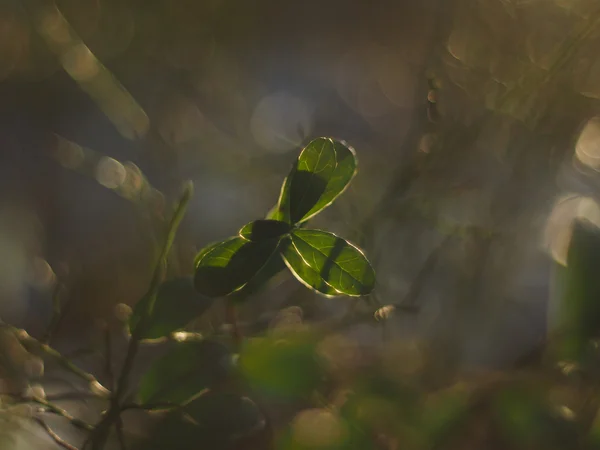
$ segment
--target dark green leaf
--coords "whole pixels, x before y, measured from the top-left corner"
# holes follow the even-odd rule
[[[154,404],[167,403],[180,404],[201,391],[223,381],[228,375],[230,368],[230,354],[227,348],[218,343],[209,341],[178,342],[173,349],[163,357],[157,360],[144,375],[140,383],[138,394],[139,401],[143,404]]]
[[[240,236],[249,241],[257,242],[280,237],[290,231],[291,227],[288,223],[280,221],[266,219],[268,220],[256,220],[245,225],[239,232]]]
[[[171,412],[166,419],[158,424],[151,432],[150,438],[141,445],[144,450],[195,450],[199,448],[214,450],[221,450],[230,449],[237,443],[252,441],[253,437],[259,435],[265,429],[266,421],[258,406],[250,399],[234,393],[222,392],[207,392],[183,407],[181,411]],[[252,446],[248,448],[265,448],[262,446]]]
[[[199,251],[195,257],[194,262],[194,268],[196,268],[201,259],[210,251],[223,242],[221,241],[217,242],[213,242],[207,245]]]
[[[290,244],[284,250],[283,255],[290,268],[299,279],[306,284],[324,294],[331,295],[330,288],[342,294],[353,296],[360,296],[369,294],[375,286],[375,273],[369,262],[360,250],[355,246],[331,233],[318,230],[295,229],[290,236]],[[293,256],[296,252],[298,257]]]
[[[336,165],[335,169],[329,178],[322,194],[314,205],[303,217],[300,221],[304,222],[317,214],[328,206],[338,197],[343,193],[356,173],[357,169],[357,162],[354,150],[343,143],[333,140],[336,157]]]
[[[252,386],[264,393],[278,397],[295,398],[304,397],[308,395],[319,386],[323,379],[324,369],[317,352],[318,341],[315,336],[308,333],[298,333],[287,336],[278,336],[250,339],[245,342],[240,354],[240,369]]]
[[[270,218],[286,221],[290,221],[295,224],[305,222],[331,204],[345,190],[356,173],[357,163],[356,157],[353,149],[341,142],[326,138],[318,138],[309,143],[302,152],[283,185],[279,202],[279,208]]]
[[[278,240],[274,239],[258,242],[251,242],[241,237],[234,237],[218,244],[204,254],[197,262],[194,281],[196,290],[201,293],[210,297],[225,296],[242,288],[252,280],[260,271],[277,249]]]
[[[192,277],[182,277],[165,282],[159,288],[153,310],[139,339],[156,339],[167,335],[182,328],[192,320],[205,312],[212,305],[212,300],[196,291],[194,285]],[[133,333],[148,305],[149,297],[147,295],[135,305],[129,323],[130,332]]]
[[[233,293],[231,296],[234,300],[245,300],[250,296],[262,291],[273,282],[275,282],[274,278],[284,270],[286,266],[283,260],[278,252],[274,252],[267,262],[247,284],[241,289]]]

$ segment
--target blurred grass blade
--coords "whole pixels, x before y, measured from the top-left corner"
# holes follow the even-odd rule
[[[28,0],[26,4],[32,13],[36,29],[51,50],[58,58],[63,68],[79,86],[84,91],[89,95],[117,129],[122,136],[130,140],[139,139],[145,136],[149,128],[149,119],[146,113],[127,90],[97,58],[80,38],[61,12],[53,2]]]
[[[559,332],[555,344],[553,357],[563,360],[570,360],[581,362],[585,355],[590,339],[594,337],[600,328],[600,278],[597,271],[600,266],[600,230],[588,221],[576,221],[574,226],[567,257],[567,267],[562,270],[560,281],[563,285],[558,321]]]

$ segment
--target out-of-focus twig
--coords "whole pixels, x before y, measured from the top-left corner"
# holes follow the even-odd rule
[[[58,406],[53,403],[41,398],[35,396],[26,400],[37,404],[41,406],[49,412],[60,416],[68,420],[71,424],[77,428],[87,431],[92,431],[94,427],[86,422],[74,417],[64,409]]]
[[[159,287],[163,280],[166,272],[168,256],[180,224],[184,216],[193,193],[193,182],[187,182],[182,196],[176,207],[168,227],[166,238],[156,265],[147,295],[149,299],[146,310],[142,312],[142,317],[132,332],[124,362],[117,380],[115,391],[111,398],[111,405],[84,445],[85,449],[89,443],[93,450],[103,450],[109,434],[112,427],[119,419],[122,409],[122,401],[129,388],[129,376],[139,349],[140,338],[143,334],[153,311]]]
[[[57,281],[53,294],[52,299],[52,303],[53,307],[52,316],[50,322],[44,335],[40,342],[44,344],[49,344],[53,336],[56,331],[61,320],[62,312],[62,296],[65,290],[65,286],[59,281]]]
[[[62,438],[47,424],[40,418],[34,418],[33,420],[39,424],[46,432],[49,436],[56,444],[65,449],[70,450],[80,450],[73,445],[68,443]]]
[[[103,386],[93,375],[79,368],[59,352],[50,346],[39,341],[28,334],[25,330],[14,327],[0,320],[0,327],[4,327],[13,333],[25,348],[29,351],[42,353],[52,358],[59,363],[62,367],[89,383],[90,390],[101,398],[106,398],[111,392]]]

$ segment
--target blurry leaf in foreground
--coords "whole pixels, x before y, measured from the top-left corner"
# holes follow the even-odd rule
[[[180,329],[205,312],[212,304],[212,300],[196,291],[194,285],[192,277],[181,277],[163,283],[159,288],[153,310],[139,339],[154,339],[162,337]],[[150,298],[146,296],[135,305],[129,323],[130,333],[134,330],[147,307]]]
[[[563,360],[581,361],[588,346],[588,342],[600,329],[600,278],[597,271],[600,266],[600,229],[588,221],[578,220],[574,223],[572,235],[567,257],[567,268],[562,268],[559,274],[563,289],[560,296],[560,302],[558,314],[558,333],[554,357]]]
[[[251,281],[265,265],[276,251],[278,244],[278,240],[274,239],[258,242],[250,242],[241,237],[234,237],[215,245],[208,251],[202,250],[203,255],[196,259],[196,268],[194,281],[196,289],[202,294],[212,297],[224,296],[239,290]]]
[[[295,229],[290,236],[291,245],[286,247],[283,254],[291,270],[302,282],[326,295],[332,295],[331,289],[349,296],[360,296],[369,294],[373,290],[375,283],[375,273],[369,262],[359,249],[343,239],[338,237],[332,233],[318,230]],[[300,258],[294,258],[293,253],[297,254]]]
[[[314,336],[309,333],[289,333],[286,337],[281,336],[251,339],[245,342],[240,354],[240,369],[252,386],[267,394],[287,398],[300,398],[305,397],[318,387],[322,380],[324,370],[322,362],[317,353],[317,342]]]
[[[143,404],[155,404],[166,403],[181,404],[203,390],[226,380],[230,369],[230,353],[226,347],[218,343],[210,341],[177,343],[169,353],[155,362],[144,375],[140,383],[138,394],[139,401]]]
[[[132,140],[142,138],[147,132],[149,128],[149,119],[145,112],[125,88],[95,56],[80,38],[54,3],[49,3],[33,10],[37,30],[48,46],[58,57],[63,68],[79,86],[83,90],[90,96],[122,135],[126,138]]]
[[[195,450],[199,448],[214,450],[232,449],[236,443],[242,444],[265,430],[266,421],[256,404],[248,398],[233,393],[207,392],[191,402],[179,411],[171,412],[166,419],[158,424],[151,433],[150,437],[138,448],[146,450]],[[261,446],[248,448],[265,448]]]
[[[279,443],[278,448],[285,450],[308,450],[312,449],[321,450],[335,450],[366,449],[375,447],[365,447],[366,441],[357,441],[351,432],[349,424],[333,410],[322,408],[313,408],[301,411],[296,415],[290,424],[288,432],[284,434]]]
[[[516,444],[528,446],[533,445],[537,448],[561,449],[568,448],[575,448],[572,444],[578,441],[576,425],[569,419],[563,415],[558,414],[545,399],[542,391],[531,386],[522,386],[516,385],[501,390],[496,393],[493,404],[495,417],[501,431],[508,440]]]

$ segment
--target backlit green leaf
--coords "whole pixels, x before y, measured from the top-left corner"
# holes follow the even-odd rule
[[[336,166],[328,181],[324,191],[316,203],[304,216],[300,221],[306,221],[330,205],[337,197],[343,193],[356,173],[357,169],[357,161],[354,150],[350,147],[341,142],[333,140],[336,157]]]
[[[190,341],[177,343],[171,351],[156,361],[144,375],[140,383],[138,393],[138,400],[143,404],[160,404],[164,403],[181,404],[203,390],[223,381],[228,375],[230,368],[230,354],[227,348],[219,343],[208,341]]]
[[[290,268],[302,282],[327,295],[332,295],[327,286],[340,293],[351,296],[360,296],[369,294],[375,286],[375,273],[369,262],[360,250],[355,246],[331,233],[318,230],[296,229],[290,235],[291,244],[286,247],[283,255]],[[299,258],[292,256],[295,251]],[[307,270],[305,266],[309,267],[312,271]]]
[[[289,224],[285,222],[274,220],[255,220],[244,226],[239,232],[240,236],[247,240],[256,242],[279,237],[289,232],[291,228]]]
[[[318,138],[309,143],[302,152],[283,184],[278,205],[266,215],[268,219],[287,221],[295,224],[305,222],[331,204],[345,190],[356,173],[357,167],[357,162],[354,150],[342,142],[326,138]]]
[[[218,244],[208,251],[197,261],[194,282],[197,291],[209,297],[218,297],[227,295],[242,288],[256,276],[269,260],[276,250],[278,243],[278,239],[272,239],[259,242],[252,242],[240,237],[233,237]]]
[[[212,242],[200,250],[195,257],[194,262],[194,268],[196,268],[201,259],[210,251],[223,242]]]
[[[291,238],[287,238],[284,246],[282,244],[281,254],[283,259],[290,270],[299,281],[308,287],[317,291],[326,296],[330,297],[342,295],[341,293],[325,282],[325,280],[320,276],[319,272],[311,268],[302,258],[291,242]]]
[[[195,290],[192,277],[181,277],[163,283],[159,288],[153,310],[139,339],[156,339],[167,335],[182,328],[192,320],[206,311],[212,303],[211,299],[199,293]],[[129,323],[130,332],[133,333],[148,305],[150,297],[146,296],[135,305]]]

